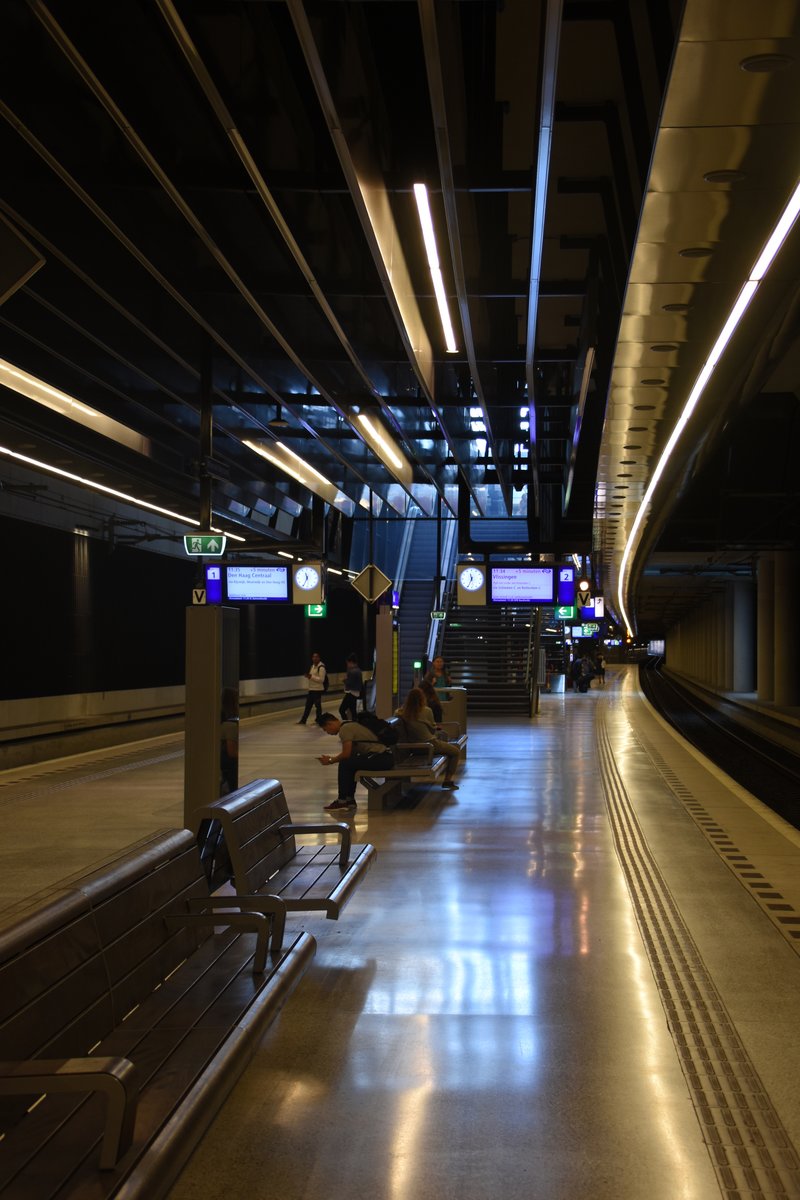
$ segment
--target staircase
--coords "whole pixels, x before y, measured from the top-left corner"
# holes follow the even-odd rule
[[[469,714],[494,715],[531,714],[527,677],[529,650],[531,644],[532,624],[536,619],[535,610],[528,606],[501,605],[473,606],[453,605],[450,611],[442,650],[453,684],[466,687]]]

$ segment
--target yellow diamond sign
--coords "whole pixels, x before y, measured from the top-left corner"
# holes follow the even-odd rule
[[[353,587],[369,602],[375,601],[391,587],[392,581],[376,566],[370,563],[351,581]]]

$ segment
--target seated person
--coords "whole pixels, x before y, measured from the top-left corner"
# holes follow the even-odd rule
[[[426,704],[430,709],[437,727],[442,722],[443,716],[443,712],[442,705],[433,684],[426,677],[420,682],[419,687],[426,699]]]
[[[338,795],[336,800],[324,806],[327,811],[354,810],[357,806],[355,798],[356,771],[367,770],[371,773],[380,774],[381,769],[389,769],[394,766],[394,753],[378,740],[376,733],[355,721],[342,721],[333,714],[325,712],[317,719],[317,723],[329,736],[338,736],[341,743],[341,750],[337,755],[323,754],[317,760],[324,765],[338,764]]]
[[[411,688],[403,707],[397,710],[397,715],[401,717],[410,740],[431,743],[435,753],[446,756],[447,762],[445,778],[441,785],[444,790],[457,790],[458,786],[453,780],[460,756],[460,751],[458,747],[436,736],[436,724],[431,710],[425,702],[426,698],[421,688]]]

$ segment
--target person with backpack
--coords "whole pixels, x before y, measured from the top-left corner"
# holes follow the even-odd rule
[[[358,721],[343,721],[331,713],[326,712],[317,717],[317,724],[330,736],[338,736],[341,746],[338,754],[322,754],[317,761],[326,766],[337,764],[338,770],[338,794],[336,800],[323,806],[326,811],[356,810],[357,806],[355,798],[356,772],[361,770],[380,775],[382,769],[390,769],[394,764],[394,758],[388,738],[397,738],[384,721],[379,723],[387,730],[383,735],[387,740],[381,741],[377,732],[362,720],[370,716],[377,725],[380,720],[373,715],[361,713]]]
[[[328,680],[327,671],[318,651],[313,651],[310,668],[305,675],[307,682],[307,694],[303,716],[297,723],[302,725],[306,724],[312,708],[316,707],[316,719],[318,723],[322,713],[322,695],[328,688]]]

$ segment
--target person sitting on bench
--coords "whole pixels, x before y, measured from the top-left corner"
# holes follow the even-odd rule
[[[438,737],[433,713],[427,704],[426,697],[421,688],[415,687],[410,690],[403,707],[397,710],[397,715],[402,718],[409,740],[431,743],[435,752],[448,758],[444,780],[441,785],[444,790],[457,790],[458,786],[454,781],[455,772],[460,758],[460,749],[446,740]]]
[[[317,724],[330,736],[338,736],[341,743],[341,750],[337,755],[323,754],[317,760],[325,766],[338,764],[338,795],[336,800],[324,806],[327,811],[355,810],[357,806],[355,798],[355,776],[357,771],[368,771],[380,776],[381,769],[391,769],[395,763],[392,751],[385,746],[370,729],[356,721],[343,721],[326,711],[317,719]]]

